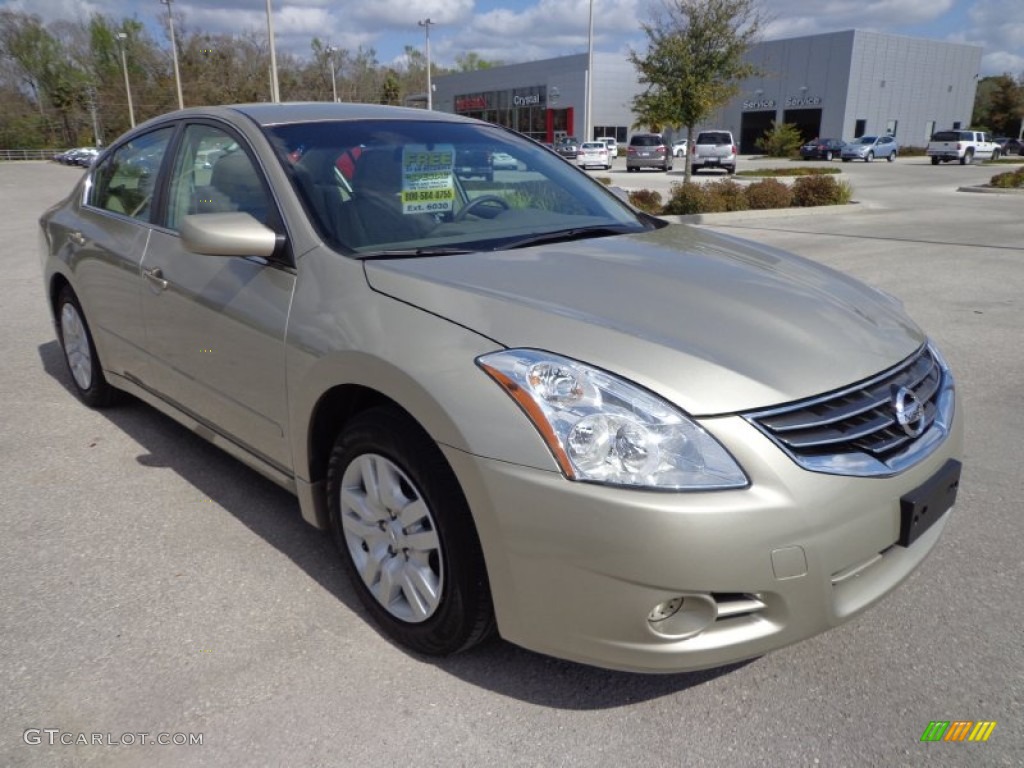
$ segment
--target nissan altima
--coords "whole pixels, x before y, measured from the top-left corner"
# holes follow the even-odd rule
[[[111,144],[66,198],[40,218],[45,294],[75,392],[88,407],[112,406],[127,392],[164,412],[295,494],[304,520],[330,533],[360,598],[381,630],[412,651],[445,656],[495,635],[546,654],[611,668],[659,673],[704,668],[757,656],[839,625],[873,605],[902,582],[935,546],[950,517],[959,481],[963,426],[953,376],[940,351],[894,298],[832,270],[777,250],[647,216],[542,146],[497,126],[434,111],[323,103],[196,108],[152,119]],[[468,181],[457,172],[458,158],[480,153],[513,157],[517,167],[488,182]]]

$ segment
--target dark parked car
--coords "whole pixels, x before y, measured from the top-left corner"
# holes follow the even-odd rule
[[[1003,141],[1001,154],[1004,156],[1008,156],[1015,155],[1024,156],[1024,141],[1016,138],[1010,138]]]
[[[804,160],[817,159],[829,161],[836,157],[840,156],[844,143],[841,139],[821,138],[817,138],[800,147],[800,155]]]

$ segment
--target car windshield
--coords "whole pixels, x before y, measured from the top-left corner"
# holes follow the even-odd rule
[[[871,136],[866,136],[859,139],[858,143],[863,144],[873,144],[877,141],[877,137]]]
[[[424,120],[366,120],[301,123],[272,126],[265,128],[311,219],[327,243],[343,252],[359,256],[381,255],[424,256],[471,250],[494,250],[561,233],[612,234],[643,231],[653,227],[605,188],[550,151],[507,130],[482,124]],[[516,170],[494,168],[493,159],[499,153],[517,160]]]

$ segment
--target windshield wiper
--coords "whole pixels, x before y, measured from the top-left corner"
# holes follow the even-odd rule
[[[600,225],[588,227],[572,228],[533,235],[504,244],[502,249],[515,249],[536,245],[624,234],[639,231],[630,227],[621,225],[617,226]]]
[[[357,258],[361,260],[396,259],[467,254],[475,251],[472,249],[438,246],[416,248],[383,250],[358,255]]]

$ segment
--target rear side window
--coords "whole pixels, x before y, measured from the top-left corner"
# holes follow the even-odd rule
[[[131,217],[140,221],[150,222],[158,172],[174,128],[170,126],[137,137],[116,149],[95,171],[87,202],[91,206]]]
[[[698,135],[696,144],[712,144],[716,145],[727,144],[732,144],[732,138],[729,133],[721,132],[703,132]]]
[[[631,139],[630,144],[633,146],[644,146],[648,147],[653,146],[658,146],[664,143],[660,136],[652,135],[634,135]]]

